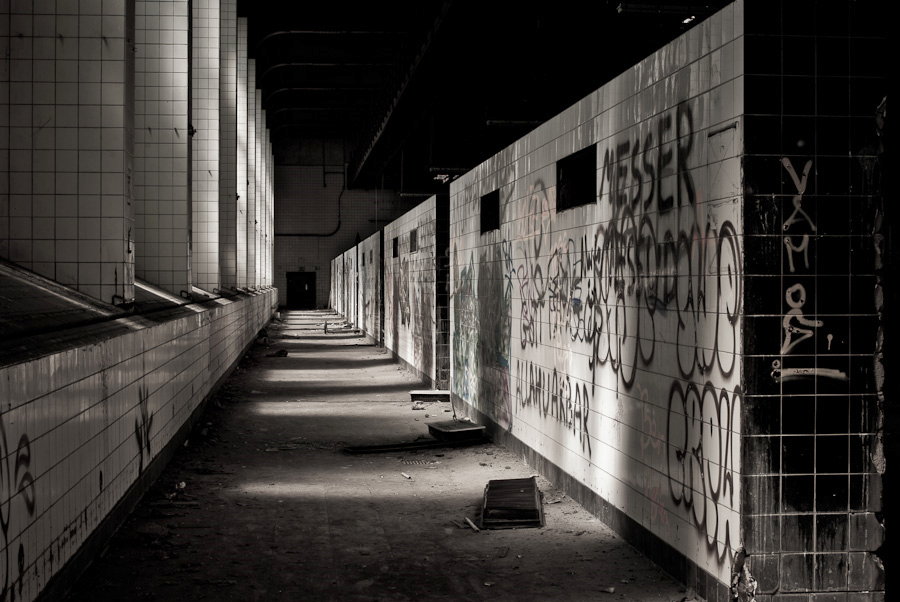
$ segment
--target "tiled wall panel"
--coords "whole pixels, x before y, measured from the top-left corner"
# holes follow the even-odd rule
[[[381,325],[382,315],[382,285],[381,230],[361,242],[357,247],[358,251],[358,277],[359,281],[358,294],[359,320],[358,327],[367,335],[371,337],[377,342],[382,341]]]
[[[436,256],[437,197],[432,197],[389,224],[384,228],[384,345],[410,366],[421,376],[433,382],[436,377],[435,365],[436,343]]]
[[[189,174],[190,164],[190,142],[188,104],[189,84],[189,5],[188,0],[136,0],[135,73],[135,195],[136,217],[136,272],[138,276],[175,294],[190,291],[191,277],[189,238],[190,200]]]
[[[133,4],[124,0],[112,0],[102,3],[4,2],[0,7],[0,50],[5,58],[0,63],[0,164],[7,166],[0,175],[0,256],[107,302],[119,303],[133,299],[134,256],[132,247],[134,219],[131,203],[134,59],[128,40],[135,33]]]
[[[271,316],[275,300],[274,289],[235,301],[223,301],[192,316],[171,321],[91,345],[0,368],[0,395],[5,402],[0,417],[0,441],[3,462],[14,468],[16,488],[1,490],[4,519],[0,549],[7,557],[6,589],[0,596],[32,601],[48,581],[72,556],[197,407]]]
[[[220,287],[219,268],[219,201],[220,161],[219,156],[220,134],[220,56],[221,52],[220,11],[219,0],[192,0],[192,60],[191,81],[192,89],[191,124],[194,129],[191,138],[192,170],[192,195],[191,199],[192,217],[191,229],[192,235],[191,248],[193,284],[210,292]]]
[[[248,287],[247,266],[248,249],[247,243],[248,177],[248,155],[250,147],[248,136],[248,100],[250,88],[248,86],[247,19],[242,17],[237,19],[237,59],[236,124],[237,130],[236,141],[237,145],[236,190],[236,277],[237,287]]]
[[[219,134],[220,139],[219,154],[220,169],[219,174],[219,244],[221,279],[221,285],[225,288],[234,288],[237,284],[237,199],[237,86],[237,0],[219,0],[221,9],[220,32],[220,59]]]
[[[879,356],[880,246],[882,122],[887,92],[887,26],[877,5],[849,2],[809,5],[801,11],[790,2],[747,2],[745,49],[745,183],[747,198],[744,211],[746,240],[745,314],[747,391],[743,442],[745,542],[760,589],[760,602],[814,592],[812,599],[881,599],[885,572],[879,555],[885,534],[881,494],[885,468]]]
[[[329,299],[329,307],[333,309],[337,312],[343,314],[345,309],[345,297],[344,292],[345,282],[343,266],[343,254],[340,254],[331,261],[330,268],[331,277]]]
[[[343,299],[344,309],[343,313],[348,322],[354,326],[358,326],[359,321],[357,297],[358,291],[358,283],[359,273],[357,267],[357,247],[352,247],[343,253],[343,278],[344,282]]]
[[[451,276],[451,387],[454,398],[495,423],[585,488],[673,548],[718,582],[710,591],[730,585],[732,566],[741,541],[740,504],[741,365],[742,203],[740,155],[742,144],[742,1],[703,22],[451,184],[450,212]],[[592,203],[558,211],[556,161],[592,145],[597,195]],[[499,189],[500,228],[481,233],[480,197]],[[387,320],[404,313],[393,308]]]
[[[257,169],[259,145],[257,133],[258,115],[256,103],[257,95],[255,88],[256,74],[255,59],[248,58],[247,63],[247,200],[246,209],[242,216],[245,223],[246,269],[246,286],[256,286],[256,260],[255,227],[257,203],[258,181],[258,173]]]

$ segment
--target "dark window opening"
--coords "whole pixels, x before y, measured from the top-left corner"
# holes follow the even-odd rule
[[[363,251],[361,259],[361,267],[365,267],[366,263],[366,255],[364,251]]]
[[[373,250],[370,249],[369,254],[369,263],[371,264],[373,260]]]
[[[396,259],[399,255],[399,242],[398,237],[394,237],[392,240],[392,256]]]
[[[576,152],[556,162],[557,188],[557,212],[583,205],[594,203],[596,199],[596,179],[597,175],[596,156],[596,143]]]
[[[481,196],[480,209],[480,225],[482,234],[500,228],[500,192],[499,189],[491,192],[485,195]]]
[[[409,239],[409,253],[413,253],[417,251],[417,229],[410,230]]]

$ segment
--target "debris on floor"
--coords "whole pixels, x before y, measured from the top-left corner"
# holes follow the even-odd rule
[[[490,480],[485,488],[481,522],[482,528],[489,529],[517,528],[526,527],[542,527],[544,522],[543,509],[541,502],[541,493],[537,486],[536,480],[534,476],[526,478]]]

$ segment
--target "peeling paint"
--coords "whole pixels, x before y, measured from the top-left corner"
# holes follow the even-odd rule
[[[750,571],[748,557],[743,547],[738,549],[732,571],[732,578],[731,589],[732,599],[742,602],[755,602],[758,585],[756,580]]]

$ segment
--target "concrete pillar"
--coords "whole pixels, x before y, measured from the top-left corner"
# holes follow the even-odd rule
[[[247,280],[246,286],[252,287],[256,285],[256,256],[255,235],[256,187],[257,175],[256,171],[258,142],[256,134],[258,117],[256,110],[255,70],[255,59],[247,59],[247,182],[247,206],[244,215],[246,226],[246,236],[247,254],[246,258]]]
[[[220,135],[219,158],[220,165],[219,178],[219,243],[220,279],[222,288],[232,288],[236,286],[237,269],[236,264],[237,148],[237,27],[236,0],[220,0],[221,15],[220,28],[220,70],[219,125]]]
[[[236,287],[244,287],[248,286],[247,275],[247,234],[246,221],[248,190],[248,139],[247,135],[248,125],[248,72],[247,49],[247,19],[240,17],[237,21],[237,92],[236,96],[237,138],[236,198],[237,202],[236,213]]]
[[[256,164],[255,177],[256,201],[252,215],[253,222],[252,227],[255,252],[255,264],[254,269],[256,285],[261,286],[261,261],[263,253],[261,243],[260,229],[261,221],[260,213],[264,202],[264,156],[265,152],[264,143],[264,120],[262,108],[261,90],[255,89],[256,129]]]
[[[194,129],[191,139],[192,149],[192,189],[191,193],[192,213],[192,267],[195,285],[209,291],[220,287],[219,259],[219,230],[220,114],[219,97],[221,72],[220,65],[220,0],[194,0],[192,4],[191,103],[191,124]]]
[[[55,2],[16,1],[0,4],[0,46],[5,60],[0,61],[0,164],[6,168],[0,173],[0,257],[110,303],[133,299],[133,256],[130,241],[133,223],[130,192],[132,107],[130,93],[134,75],[134,59],[127,39],[133,35],[134,19],[133,2],[118,0],[100,3],[70,3],[57,7]]]
[[[188,54],[189,0],[136,0],[135,158],[136,266],[137,276],[176,294],[191,290],[191,267],[189,243],[190,201],[189,166],[190,160]]]
[[[275,204],[275,189],[273,185],[273,180],[275,168],[275,158],[272,154],[272,131],[266,127],[266,155],[268,159],[266,174],[266,265],[265,273],[266,275],[266,286],[272,286],[272,245],[275,238],[272,232],[272,221],[274,217],[272,209]]]

